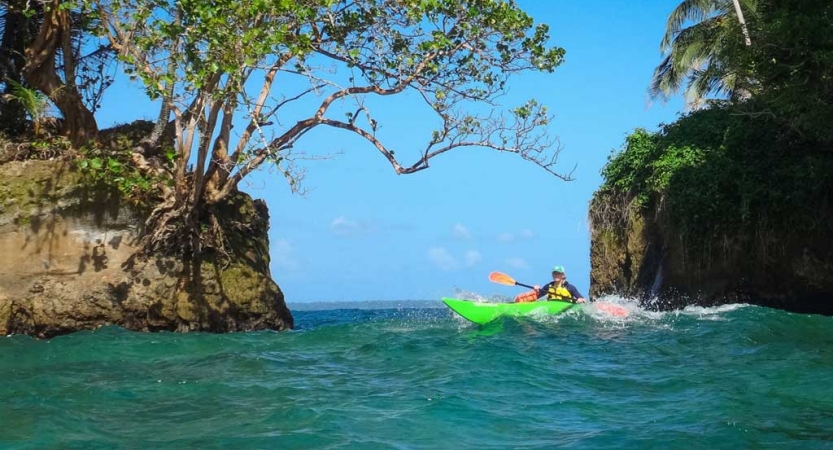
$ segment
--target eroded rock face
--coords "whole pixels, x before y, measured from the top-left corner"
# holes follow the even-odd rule
[[[294,319],[285,304],[283,293],[270,277],[268,249],[268,213],[264,203],[240,193],[223,206],[222,223],[232,247],[232,259],[220,264],[207,255],[204,260],[190,263],[167,257],[133,258],[144,214],[119,203],[117,196],[87,191],[81,187],[70,163],[63,161],[22,161],[0,165],[0,334],[18,333],[46,337],[113,324],[134,330],[151,331],[157,330],[222,332],[267,329],[282,330],[292,328]]]
[[[743,302],[804,313],[833,314],[833,227],[826,225],[833,221],[833,210],[819,209],[818,226],[805,233],[777,234],[762,232],[748,236],[739,230],[733,235],[716,236],[707,246],[694,247],[686,242],[661,211],[635,209],[627,199],[608,194],[594,197],[590,207],[591,237],[591,279],[590,296],[595,297],[607,294],[617,294],[642,300],[644,304],[659,309],[673,309],[691,305],[707,306]]]

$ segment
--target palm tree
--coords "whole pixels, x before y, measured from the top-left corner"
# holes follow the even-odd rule
[[[744,48],[752,45],[743,12],[743,8],[754,17],[759,0],[684,0],[670,15],[666,27],[666,32],[660,45],[664,58],[655,70],[649,92],[652,98],[666,99],[672,94],[681,90],[685,84],[685,95],[688,102],[696,104],[710,94],[726,95],[734,99],[748,96],[751,81],[743,64]]]
[[[733,0],[733,2],[738,19],[740,25],[745,39],[745,45],[750,48],[751,44],[751,40],[739,0]]]

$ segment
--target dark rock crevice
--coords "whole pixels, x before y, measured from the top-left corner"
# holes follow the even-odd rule
[[[613,223],[601,216],[599,212],[622,207],[623,203],[612,203],[606,194],[597,194],[591,204],[591,296],[596,297],[608,294],[615,294],[637,299],[645,306],[656,309],[678,309],[689,305],[710,306],[733,303],[748,303],[802,313],[833,315],[833,227],[812,227],[810,232],[797,230],[790,235],[767,236],[765,231],[758,235],[745,235],[743,229],[715,236],[711,244],[694,247],[685,240],[685,235],[654,210],[615,211],[627,217],[624,222]],[[817,219],[819,224],[833,223],[833,214],[821,208]],[[661,271],[661,280],[656,276]]]

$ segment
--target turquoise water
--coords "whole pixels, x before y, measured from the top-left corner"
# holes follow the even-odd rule
[[[0,338],[0,449],[146,448],[405,449],[463,448],[488,449],[586,448],[591,449],[680,448],[833,448],[833,318],[738,305],[655,314],[632,306],[627,319],[612,318],[590,308],[552,318],[508,320],[484,327],[468,325],[435,302],[414,308],[378,309],[379,304],[335,310],[294,310],[296,331],[225,334],[142,334],[111,327],[40,341],[23,336]]]

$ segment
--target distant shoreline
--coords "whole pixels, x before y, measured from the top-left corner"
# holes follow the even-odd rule
[[[311,311],[328,310],[351,309],[410,309],[443,308],[443,303],[438,300],[373,300],[371,301],[333,301],[287,302],[288,308],[293,311]]]

